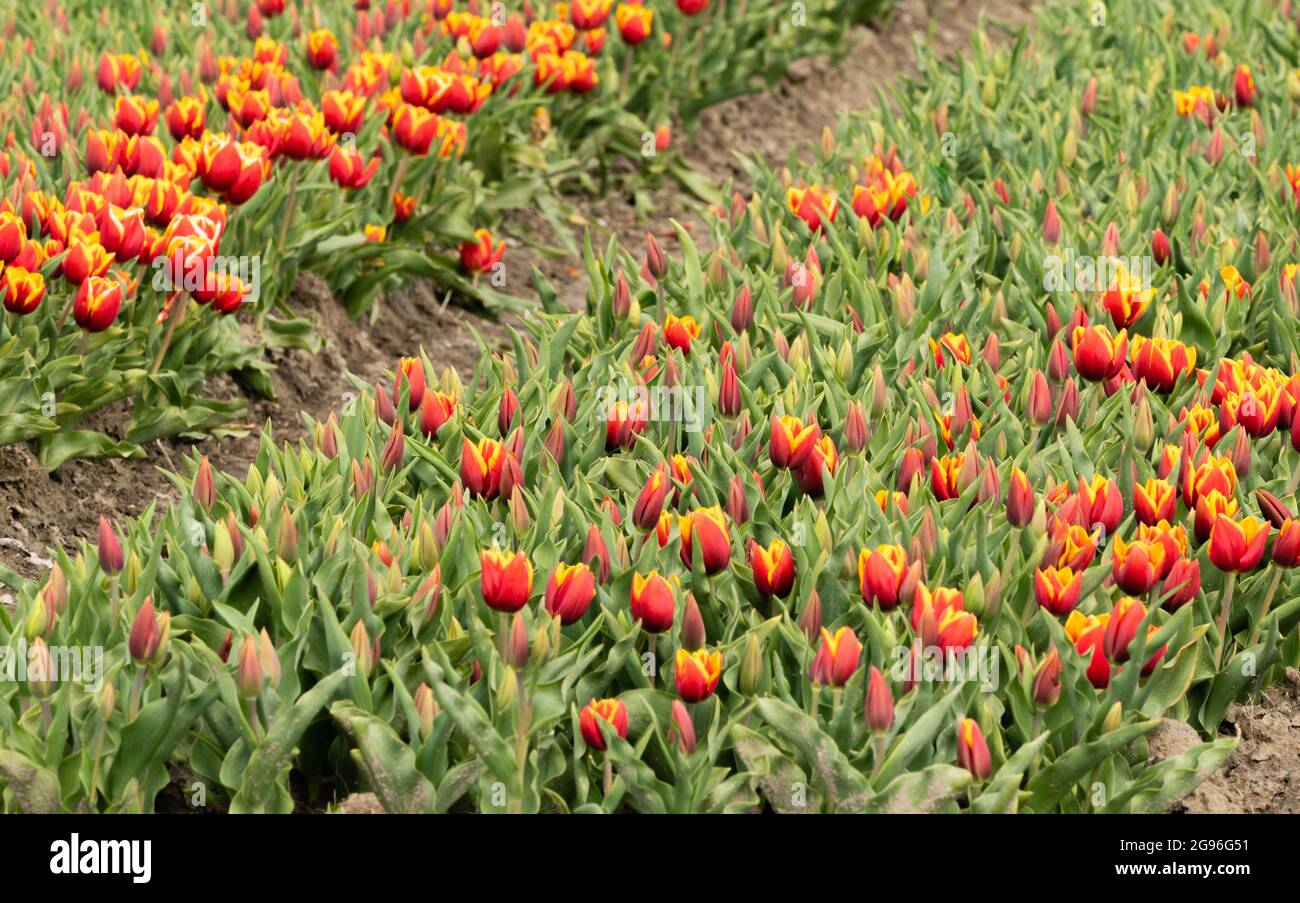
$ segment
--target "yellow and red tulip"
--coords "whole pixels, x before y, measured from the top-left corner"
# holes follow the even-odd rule
[[[680,648],[676,653],[675,666],[675,681],[677,693],[685,703],[697,703],[709,697],[715,691],[722,673],[722,654],[717,651],[709,652],[703,649],[698,649],[692,652]]]
[[[675,615],[675,599],[673,591],[668,582],[654,570],[646,576],[634,571],[629,601],[633,618],[640,621],[644,630],[651,633],[663,632],[672,626]]]
[[[769,446],[769,458],[774,466],[781,468],[797,469],[803,465],[811,456],[821,433],[819,425],[814,421],[806,423],[791,415],[774,415],[771,420],[771,430]]]
[[[494,549],[480,551],[481,578],[480,583],[481,594],[485,603],[494,610],[509,613],[517,612],[527,604],[532,590],[533,570],[531,562],[523,552],[504,552]]]
[[[588,610],[595,596],[595,577],[585,562],[571,565],[562,563],[556,566],[545,589],[544,604],[547,612],[560,618],[562,625],[566,626],[580,620]]]
[[[500,491],[502,473],[505,462],[506,452],[501,442],[488,438],[484,438],[473,444],[466,438],[463,442],[460,469],[460,476],[463,483],[472,493],[488,500],[496,498]]]
[[[986,780],[992,772],[992,761],[987,743],[978,725],[973,719],[963,718],[957,726],[956,756],[958,765],[966,770],[978,781]]]
[[[859,586],[864,602],[869,605],[875,604],[883,610],[891,610],[901,602],[900,593],[908,571],[907,554],[900,544],[877,545],[874,549],[861,549],[858,558],[858,570]]]
[[[1082,587],[1083,572],[1076,572],[1067,567],[1048,567],[1035,571],[1034,588],[1037,603],[1055,616],[1064,616],[1073,612],[1078,603]]]
[[[505,240],[498,241],[494,245],[493,237],[490,231],[481,228],[474,231],[475,241],[462,242],[459,248],[460,261],[463,269],[470,273],[481,273],[490,271],[503,259],[505,252]]]
[[[680,556],[687,569],[693,567],[693,554],[696,543],[700,546],[701,560],[706,574],[713,575],[726,568],[731,558],[731,549],[729,528],[720,506],[711,506],[694,510],[679,519],[680,547]]]
[[[1210,535],[1208,554],[1212,563],[1223,572],[1240,573],[1251,571],[1258,566],[1264,555],[1270,529],[1270,525],[1249,516],[1238,521],[1223,513],[1216,515]]]
[[[595,750],[602,751],[606,750],[606,743],[600,722],[605,722],[621,738],[626,738],[628,730],[628,714],[626,704],[614,697],[600,700],[591,700],[579,713],[580,732],[586,745]]]
[[[1104,689],[1108,686],[1112,671],[1112,666],[1105,653],[1104,639],[1110,614],[1106,613],[1085,616],[1076,610],[1071,613],[1064,626],[1065,632],[1079,654],[1088,657],[1086,677],[1095,689]]]
[[[1103,325],[1077,326],[1072,335],[1072,346],[1074,365],[1080,376],[1089,381],[1102,381],[1111,379],[1118,374],[1124,365],[1128,344],[1127,332],[1122,329],[1114,337]]]
[[[766,548],[751,539],[749,546],[749,556],[755,587],[760,596],[767,598],[773,596],[784,598],[791,592],[795,578],[795,564],[790,547],[783,540],[775,539]]]
[[[1162,542],[1138,540],[1126,544],[1122,537],[1116,535],[1113,549],[1112,574],[1114,581],[1124,592],[1132,594],[1144,594],[1150,591],[1164,574],[1166,549]]]
[[[821,629],[821,642],[810,669],[811,682],[815,685],[826,685],[841,687],[846,683],[857,669],[862,650],[861,644],[851,629],[846,626],[840,628],[833,634],[824,628]]]

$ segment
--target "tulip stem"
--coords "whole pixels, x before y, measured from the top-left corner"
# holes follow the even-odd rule
[[[628,45],[626,49],[619,90],[619,102],[621,106],[624,103],[627,97],[632,72],[633,60],[633,52],[632,45]]]
[[[1229,572],[1226,577],[1226,581],[1222,592],[1221,607],[1217,624],[1219,636],[1218,646],[1215,657],[1216,671],[1222,668],[1222,659],[1227,647],[1227,636],[1228,622],[1236,584],[1237,576],[1236,572]]]
[[[186,294],[180,304],[180,309],[172,312],[168,319],[168,325],[165,332],[158,352],[150,371],[151,377],[159,372],[179,322],[184,319],[189,307],[190,297]]]
[[[286,201],[284,215],[282,219],[275,247],[277,253],[282,254],[295,207],[296,201],[296,194],[299,175],[298,167],[291,167],[290,180],[288,193]]]
[[[873,755],[874,761],[872,771],[873,780],[879,773],[884,762],[887,749],[887,737],[883,734],[877,734],[872,737]]]
[[[144,688],[145,677],[147,672],[145,666],[138,666],[133,682],[129,703],[128,712],[128,722],[133,722],[137,716]]]
[[[63,309],[57,324],[57,331],[61,333],[66,323],[69,314],[73,308],[75,300],[75,291],[68,299]]]
[[[52,726],[52,710],[48,698],[42,698],[40,702],[44,735],[47,739]]]
[[[262,732],[257,707],[257,702],[256,698],[251,698],[247,700],[249,725],[255,738],[260,745],[262,739]]]
[[[509,659],[508,654],[508,636],[509,632],[508,617],[505,612],[499,612],[499,651],[503,663],[507,663]]]
[[[1275,565],[1273,569],[1273,575],[1267,591],[1260,605],[1251,612],[1251,625],[1247,648],[1254,645],[1257,641],[1264,617],[1266,616],[1271,607],[1273,599],[1280,584],[1283,569]]]
[[[1029,738],[1031,742],[1039,736],[1042,727],[1043,713],[1041,710],[1036,710],[1032,724]],[[1027,771],[1026,778],[1032,778],[1036,771],[1038,766],[1038,756],[1035,755],[1029,765]]]
[[[522,813],[525,790],[525,775],[528,752],[527,736],[531,719],[531,706],[526,692],[523,670],[516,670],[519,686],[518,704],[519,708],[515,753],[518,785],[518,793],[511,799],[509,809],[513,813]]]
[[[120,584],[118,575],[115,574],[110,576],[109,580],[110,588],[110,616],[109,633],[110,637],[117,628],[119,622],[121,602]]]
[[[607,753],[603,757],[603,796],[608,797],[611,791],[613,782],[612,767],[612,763]]]
[[[92,774],[88,792],[89,805],[94,806],[97,793],[99,771],[105,738],[108,728],[107,719],[102,724],[97,738],[92,768]]]

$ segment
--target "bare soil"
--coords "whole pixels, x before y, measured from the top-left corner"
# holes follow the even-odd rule
[[[269,423],[277,441],[306,435],[304,416],[320,420],[339,407],[352,387],[348,372],[369,381],[385,380],[397,358],[423,347],[437,370],[446,364],[468,378],[480,355],[471,327],[493,348],[504,348],[512,314],[498,319],[456,305],[444,306],[434,286],[418,282],[382,300],[373,319],[350,320],[319,278],[306,274],[299,277],[289,303],[299,313],[316,317],[324,348],[318,354],[273,349],[275,401],[248,398],[248,436],[238,438],[156,441],[141,459],[72,461],[48,475],[25,445],[0,448],[0,563],[25,576],[37,576],[49,566],[48,549],[93,540],[99,515],[117,522],[139,514],[153,500],[164,504],[175,492],[157,469],[174,469],[195,452],[207,455],[218,468],[240,472],[256,454],[260,426]],[[711,181],[748,195],[750,187],[738,154],[782,164],[794,153],[815,145],[843,112],[876,104],[877,92],[899,76],[914,74],[913,44],[918,38],[946,57],[961,52],[980,16],[1015,27],[1031,21],[1031,0],[898,0],[889,19],[878,26],[854,28],[848,53],[837,64],[821,58],[800,61],[773,91],[737,98],[705,111],[693,135],[674,137],[674,150]],[[1223,728],[1241,739],[1227,765],[1175,808],[1181,812],[1300,812],[1300,674],[1292,671],[1286,684],[1266,691],[1258,704],[1232,706]],[[667,181],[652,193],[656,213],[649,224],[639,217],[631,196],[571,198],[574,224],[591,229],[598,247],[615,234],[625,248],[640,250],[648,228],[671,254],[677,247],[668,219],[677,219],[694,233],[702,228],[698,201]],[[583,305],[587,282],[579,260],[538,254],[513,237],[506,257],[508,288],[515,294],[532,295],[531,268],[537,265],[572,308]],[[506,232],[555,247],[561,243],[536,212],[519,212],[506,222]],[[214,379],[209,394],[229,398],[244,391],[229,378]],[[344,811],[374,811],[367,799],[344,805]],[[95,426],[112,431],[114,411]],[[1171,730],[1168,743],[1186,740]]]

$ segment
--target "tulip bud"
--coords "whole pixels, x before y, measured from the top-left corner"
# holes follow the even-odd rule
[[[707,643],[706,630],[698,604],[693,594],[689,592],[686,595],[686,601],[681,630],[681,646],[690,652],[702,648]]]
[[[810,643],[815,641],[820,634],[822,622],[822,609],[820,597],[815,588],[809,595],[799,619],[799,626],[807,637]]]
[[[512,705],[518,694],[518,672],[513,668],[507,668],[496,690],[495,700],[498,711],[508,709]]]
[[[527,664],[530,654],[529,642],[526,624],[521,612],[516,612],[512,619],[506,647],[507,653],[507,663],[514,668],[522,670]]]
[[[357,674],[363,677],[369,677],[375,663],[375,647],[371,641],[364,621],[358,620],[352,630],[349,638],[353,663]]]
[[[279,558],[283,561],[291,565],[297,561],[298,539],[298,530],[288,507],[283,506],[276,541],[276,551]]]
[[[27,651],[26,673],[29,691],[36,697],[43,699],[51,694],[56,677],[52,657],[48,646],[42,638],[37,637],[32,642]]]
[[[98,558],[101,569],[110,576],[122,571],[124,564],[123,550],[113,529],[106,518],[101,516],[99,523]]]
[[[845,444],[850,451],[860,452],[865,448],[867,441],[867,427],[865,413],[860,403],[855,399],[850,401],[845,415],[844,440]]]
[[[1054,245],[1059,241],[1061,232],[1061,224],[1054,200],[1049,198],[1043,220],[1041,232],[1043,240],[1046,244]]]
[[[620,272],[617,277],[612,303],[614,316],[618,319],[624,319],[628,317],[631,307],[631,295],[629,286],[624,275]]]
[[[389,437],[381,453],[381,470],[386,473],[392,473],[400,469],[403,461],[405,445],[404,441],[403,424],[402,420],[396,420],[392,426]]]
[[[670,742],[676,739],[679,747],[684,755],[690,756],[696,749],[696,736],[692,720],[689,711],[684,703],[679,699],[674,699],[671,707],[672,725],[670,729]]]
[[[1061,693],[1061,677],[1062,663],[1057,649],[1053,647],[1048,655],[1039,665],[1034,675],[1031,688],[1031,697],[1038,706],[1045,709],[1055,705]]]
[[[978,725],[973,719],[965,718],[959,723],[956,748],[958,764],[967,770],[978,782],[987,779],[991,773],[992,766],[989,748]]]
[[[731,324],[737,333],[743,333],[747,331],[754,321],[754,304],[751,291],[748,285],[743,285],[733,305],[731,313]]]
[[[1132,435],[1135,449],[1145,455],[1151,447],[1155,438],[1155,429],[1151,409],[1145,391],[1142,391],[1134,413],[1133,431]]]
[[[265,679],[255,640],[251,635],[245,637],[242,644],[236,672],[236,684],[241,694],[247,699],[255,699],[261,694]]]
[[[1101,729],[1102,734],[1110,733],[1118,729],[1122,725],[1123,719],[1123,712],[1122,703],[1117,700],[1109,709],[1103,721]]]
[[[727,512],[731,520],[739,525],[748,521],[750,514],[748,502],[740,476],[736,474],[732,478],[729,485],[727,507]]]
[[[756,634],[752,631],[747,634],[745,647],[742,656],[738,687],[742,695],[749,697],[756,694],[762,682],[765,670],[763,650]]]
[[[210,511],[215,503],[216,496],[213,473],[207,456],[202,456],[200,460],[192,486],[192,496],[196,504],[205,511]]]
[[[652,233],[646,232],[646,268],[656,280],[660,279],[667,273],[668,265],[666,257]]]
[[[873,734],[882,735],[887,734],[893,725],[895,715],[893,697],[888,685],[879,669],[872,665],[869,671],[868,684],[865,696],[864,713],[867,726]]]
[[[434,723],[439,711],[439,707],[433,696],[432,690],[427,683],[421,683],[413,695],[413,702],[418,720],[418,728],[420,737],[426,739],[431,735]]]

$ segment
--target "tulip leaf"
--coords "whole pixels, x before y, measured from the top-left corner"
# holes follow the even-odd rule
[[[1132,741],[1154,729],[1160,723],[1158,718],[1120,726],[1091,741],[1070,747],[1061,756],[1038,772],[1027,784],[1030,795],[1025,808],[1035,812],[1048,812],[1064,797],[1076,788],[1096,766],[1112,755],[1126,748]]]
[[[833,812],[864,812],[873,794],[865,777],[855,769],[829,735],[822,731],[813,718],[786,702],[768,697],[757,700],[756,711],[777,733],[781,738],[793,747],[820,778],[826,791],[826,803]]]
[[[1198,744],[1179,756],[1149,766],[1130,784],[1110,799],[1101,812],[1161,813],[1167,811],[1171,805],[1184,797],[1211,774],[1221,768],[1237,745],[1235,738],[1221,738],[1211,742]]]
[[[0,781],[13,793],[20,811],[29,814],[41,814],[60,813],[65,811],[60,801],[61,797],[58,774],[53,770],[37,764],[21,753],[11,749],[0,749]]]
[[[730,728],[735,750],[750,780],[774,811],[781,814],[817,813],[821,808],[821,795],[815,787],[809,785],[806,774],[792,759],[757,733],[738,723]]]
[[[919,770],[900,775],[883,787],[872,800],[867,810],[871,813],[888,814],[912,814],[955,811],[954,800],[971,784],[972,778],[969,772],[956,766],[940,763],[931,765]]]
[[[924,749],[928,748],[949,721],[948,716],[964,687],[958,686],[937,700],[911,724],[906,729],[895,741],[886,756],[879,770],[873,778],[873,784],[878,787],[885,786],[905,770],[911,761]]]
[[[249,757],[239,788],[231,802],[231,813],[272,813],[287,814],[293,810],[293,801],[285,784],[297,743],[320,711],[330,701],[349,675],[345,669],[339,669],[323,678],[291,706],[281,710],[266,728],[266,735]]]
[[[367,788],[375,793],[386,813],[417,814],[435,812],[435,788],[416,767],[414,752],[388,724],[361,710],[349,701],[341,701],[331,706],[330,713],[357,746],[352,755],[365,780]]]

